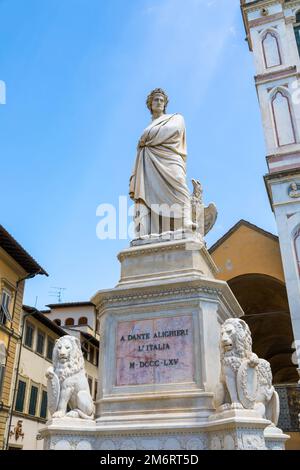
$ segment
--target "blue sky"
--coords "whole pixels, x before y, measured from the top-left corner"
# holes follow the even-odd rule
[[[126,195],[138,137],[151,118],[144,102],[148,92],[155,87],[164,87],[170,98],[168,112],[181,112],[186,120],[188,151],[188,177],[200,179],[204,187],[205,202],[216,202],[219,213],[217,224],[207,238],[209,246],[242,217],[276,234],[275,221],[269,205],[263,179],[266,172],[265,151],[260,115],[253,78],[254,68],[247,45],[238,0],[66,0],[0,0],[0,34],[2,46],[0,50],[0,79],[5,81],[7,89],[7,104],[0,106],[0,140],[2,201],[0,222],[50,274],[49,279],[41,276],[27,282],[24,302],[41,307],[56,299],[49,296],[52,286],[65,287],[63,301],[87,300],[99,289],[113,287],[119,280],[119,265],[116,256],[121,249],[128,246],[130,240],[99,240],[96,236],[96,207],[102,203],[118,204],[119,195]]]

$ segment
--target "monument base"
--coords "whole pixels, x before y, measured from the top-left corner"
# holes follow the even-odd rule
[[[44,440],[44,449],[51,450],[140,450],[156,450],[160,451],[169,450],[277,450],[284,450],[286,440],[290,438],[266,420],[260,418],[253,410],[237,410],[232,409],[219,413],[214,413],[202,424],[177,425],[168,423],[160,426],[150,424],[138,427],[102,426],[95,422],[88,422],[78,419],[52,419],[40,432]]]
[[[138,240],[133,242],[131,247],[122,251],[118,257],[121,264],[121,277],[117,287],[100,291],[91,299],[96,306],[100,323],[99,333],[100,339],[98,391],[96,402],[96,419],[92,422],[67,418],[52,420],[40,432],[45,441],[44,449],[145,450],[260,449],[283,448],[287,436],[269,427],[271,422],[261,418],[253,411],[237,409],[229,405],[216,413],[213,402],[215,389],[220,379],[220,330],[226,319],[241,317],[244,313],[226,282],[215,279],[216,268],[202,240],[194,237],[177,240]]]

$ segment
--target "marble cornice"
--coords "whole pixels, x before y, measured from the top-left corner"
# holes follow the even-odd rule
[[[155,244],[156,245],[152,247],[148,245],[147,248],[138,248],[134,249],[132,248],[128,250],[120,252],[117,256],[120,262],[128,257],[131,257],[144,255],[161,252],[172,251],[177,250],[182,248],[182,243],[180,244],[172,244],[164,246]]]
[[[297,71],[297,67],[296,66],[292,66],[284,69],[279,69],[275,71],[261,74],[255,76],[255,83],[258,84],[267,83],[267,82],[285,78],[294,77],[298,78],[300,75]]]
[[[284,13],[282,12],[274,14],[273,15],[265,16],[252,20],[248,21],[248,24],[250,28],[252,28],[266,24],[270,23],[271,22],[277,21],[285,18]]]
[[[188,294],[196,295],[201,293],[223,295],[222,290],[214,287],[201,286],[203,287],[184,287],[160,289],[158,290],[149,288],[143,291],[137,290],[135,292],[131,292],[118,295],[116,294],[111,295],[102,297],[98,307],[99,309],[108,303],[115,303],[149,299],[158,299],[165,298],[168,296],[172,296],[176,295],[180,296]]]
[[[284,6],[283,1],[285,0],[257,0],[248,4],[244,4],[243,3],[242,8],[246,13],[250,12],[254,12],[263,9],[261,8],[266,8],[272,5],[280,4],[283,6]]]

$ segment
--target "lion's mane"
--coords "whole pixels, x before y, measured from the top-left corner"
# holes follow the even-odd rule
[[[225,352],[224,347],[220,341],[220,350],[221,360],[223,361],[226,356],[236,357],[241,359],[248,356],[252,351],[252,339],[250,330],[246,322],[237,318],[231,318],[226,320],[222,326],[221,333],[221,337],[228,323],[234,327],[233,349],[227,353]]]
[[[79,341],[77,338],[69,336],[63,336],[58,339],[54,347],[53,354],[53,364],[55,375],[56,373],[61,383],[68,377],[74,375],[80,371],[84,369],[84,360]],[[66,362],[61,362],[59,356],[58,349],[59,345],[68,342],[71,346],[69,358]]]

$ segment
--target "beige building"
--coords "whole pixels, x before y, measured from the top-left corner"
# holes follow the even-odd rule
[[[14,404],[14,409],[10,428],[9,449],[26,449],[38,450],[43,448],[43,443],[39,435],[39,430],[45,423],[49,417],[47,409],[47,381],[45,375],[47,369],[52,363],[52,352],[56,339],[66,334],[76,335],[80,339],[85,359],[85,365],[92,396],[94,400],[97,392],[97,373],[99,342],[84,331],[66,330],[59,326],[46,315],[32,307],[23,306],[23,316],[25,323],[23,342],[18,369],[18,378]]]
[[[15,378],[14,367],[17,350],[17,345],[20,340],[21,324],[21,315],[25,280],[33,277],[38,274],[48,275],[43,269],[24,249],[0,224],[0,449],[5,449],[7,446],[8,426],[10,421],[15,384]]]
[[[97,365],[98,363],[99,334],[98,333],[99,328],[95,305],[89,301],[85,301],[81,302],[75,302],[51,304],[46,306],[51,310],[43,310],[43,313],[51,320],[66,331],[69,334],[76,336],[80,339],[83,346],[83,351],[85,358],[89,360],[90,364],[96,361]]]

